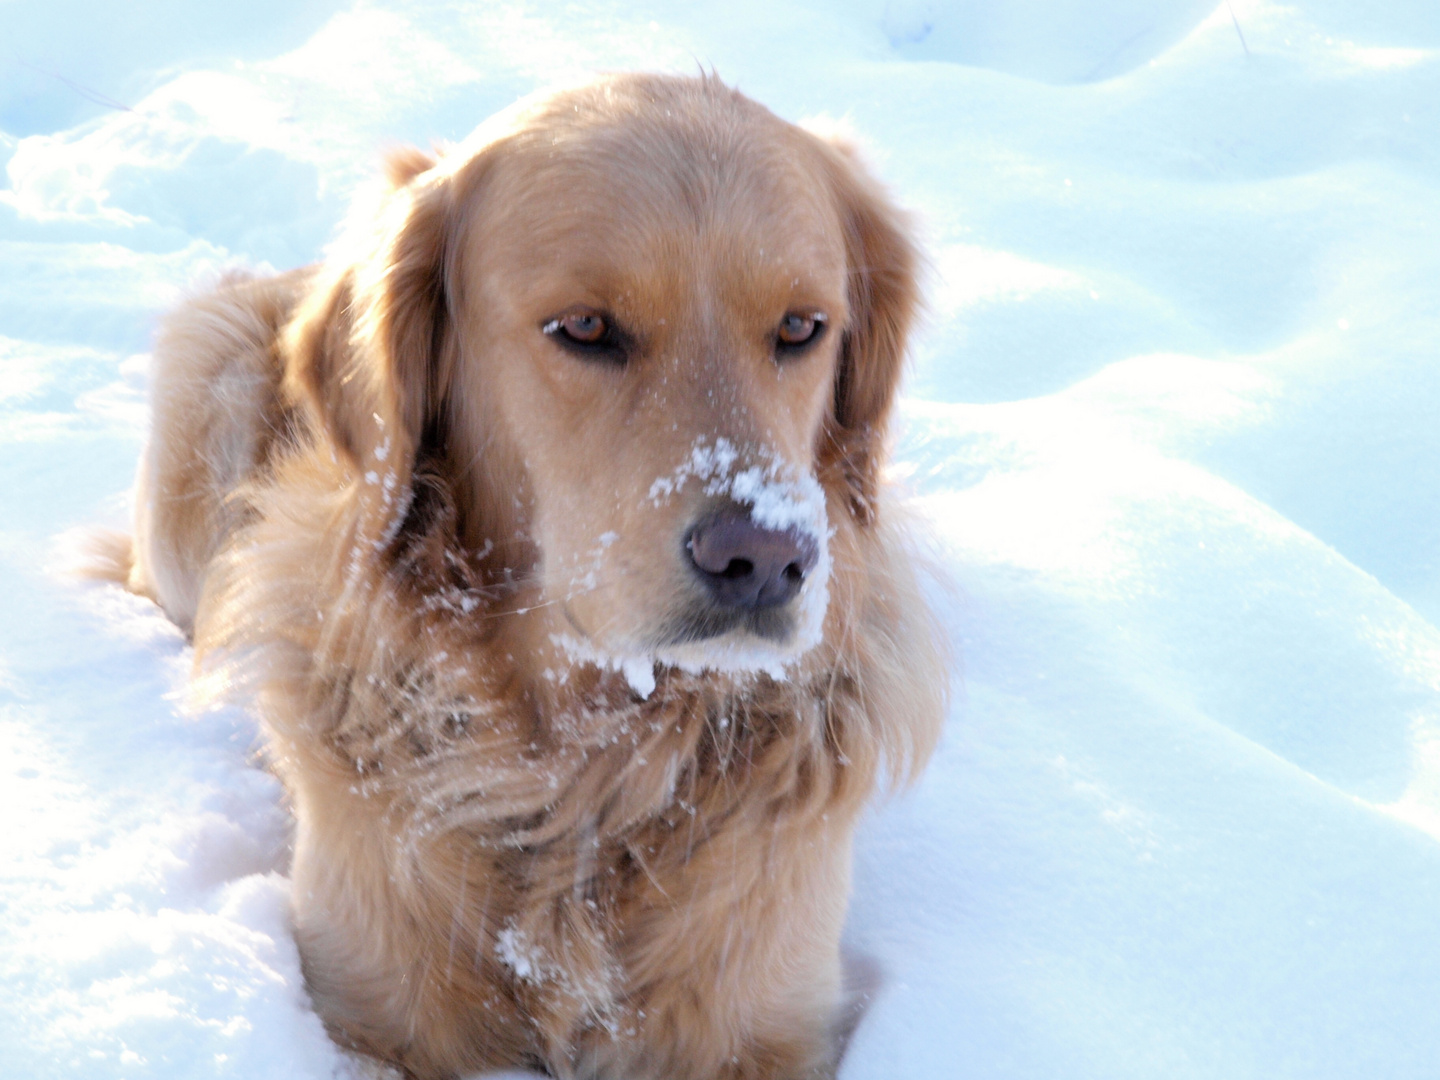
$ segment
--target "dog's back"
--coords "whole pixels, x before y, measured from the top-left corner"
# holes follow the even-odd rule
[[[233,272],[212,291],[174,310],[160,326],[152,366],[152,427],[137,477],[135,532],[131,551],[107,552],[107,560],[132,591],[152,597],[187,634],[192,631],[206,564],[238,522],[242,510],[230,494],[268,460],[272,446],[288,432],[292,421],[279,391],[282,369],[275,341],[314,272],[305,268],[265,280]]]

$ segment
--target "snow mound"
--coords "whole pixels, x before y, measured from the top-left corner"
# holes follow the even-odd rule
[[[145,354],[154,317],[193,281],[232,265],[284,267],[316,259],[387,142],[456,139],[520,94],[600,68],[693,69],[696,57],[785,117],[841,116],[921,223],[933,258],[930,323],[918,338],[892,469],[926,519],[954,591],[934,600],[961,652],[955,709],[935,763],[915,791],[873,811],[859,841],[847,942],[883,973],[842,1065],[841,1078],[1430,1078],[1436,1074],[1440,867],[1440,314],[1440,9],[1431,3],[1122,0],[1099,8],[1072,0],[859,0],[711,5],[310,3],[196,16],[162,0],[121,8],[79,1],[5,9],[3,37],[17,62],[0,69],[0,798],[0,1076],[331,1078],[384,1074],[333,1047],[308,1004],[287,919],[288,822],[278,785],[257,765],[254,723],[238,712],[183,717],[173,699],[190,661],[184,642],[149,604],[49,575],[59,532],[99,518],[118,525],[144,430]],[[718,483],[769,525],[825,533],[823,509],[801,479],[732,467],[715,444],[665,482]],[[642,693],[654,659],[620,663]]]

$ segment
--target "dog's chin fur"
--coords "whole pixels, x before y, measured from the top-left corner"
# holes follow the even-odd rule
[[[762,672],[780,679],[822,640],[827,602],[828,562],[822,574],[813,574],[806,593],[786,605],[753,609],[726,609],[699,601],[663,620],[660,631],[652,638],[636,642],[598,643],[572,622],[580,638],[566,638],[561,642],[573,659],[622,670],[637,664],[678,668],[689,673],[716,672],[738,674]]]
[[[878,785],[912,778],[937,739],[946,683],[938,637],[877,471],[914,298],[915,253],[899,217],[846,151],[796,131],[712,80],[627,76],[517,113],[521,135],[580,122],[653,153],[652,169],[709,169],[669,157],[670,110],[742,147],[781,147],[842,229],[848,322],[822,367],[794,368],[776,438],[814,447],[812,469],[825,556],[798,598],[770,614],[709,618],[624,594],[614,601],[638,647],[601,647],[576,635],[561,596],[548,592],[523,507],[541,506],[569,464],[525,464],[494,413],[478,460],[469,428],[489,399],[453,400],[481,346],[456,316],[460,217],[426,216],[441,194],[466,210],[479,197],[464,178],[502,150],[467,144],[465,161],[434,163],[419,153],[392,161],[395,209],[381,214],[377,252],[270,279],[230,278],[169,317],[156,348],[154,427],[138,481],[136,542],[123,576],[195,635],[197,700],[241,696],[259,708],[271,765],[284,781],[295,814],[294,921],[306,977],[318,1012],[338,1040],[430,1079],[516,1065],[570,1078],[803,1078],[831,1073],[846,1025],[839,953],[856,819]],[[713,430],[679,431],[664,452],[656,426],[656,461],[634,501],[678,536],[677,514],[696,512],[699,484],[647,504],[645,486]],[[651,558],[647,530],[630,527],[613,544],[636,566]],[[609,379],[590,367],[558,368],[568,378]]]
[[[754,651],[762,654],[768,650],[781,657],[804,650],[796,647],[797,617],[793,611],[774,607],[755,610],[731,610],[707,607],[670,620],[667,629],[653,647],[663,656],[669,650],[693,650],[701,655]],[[814,642],[805,641],[807,647]]]

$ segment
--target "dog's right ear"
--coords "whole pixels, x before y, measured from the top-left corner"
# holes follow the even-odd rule
[[[417,150],[392,153],[387,169],[393,188],[383,197],[372,228],[321,275],[287,327],[283,337],[285,393],[309,412],[313,422],[368,487],[365,531],[375,540],[389,541],[404,517],[416,460],[427,426],[439,413],[451,379],[456,349],[449,310],[448,247],[454,219],[451,175],[431,168],[435,161]]]

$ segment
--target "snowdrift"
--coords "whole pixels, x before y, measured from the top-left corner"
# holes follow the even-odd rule
[[[863,0],[642,4],[267,3],[203,24],[168,0],[130,7],[76,1],[0,9],[0,35],[15,57],[0,69],[0,1072],[11,1078],[369,1076],[329,1043],[308,1004],[287,924],[286,818],[277,784],[256,766],[253,722],[240,712],[188,717],[175,701],[188,660],[183,641],[149,604],[54,574],[67,528],[125,520],[125,494],[144,434],[146,353],[153,317],[186,289],[233,264],[282,268],[316,259],[387,143],[456,138],[521,93],[594,70],[709,66],[786,117],[847,124],[921,223],[933,261],[930,322],[918,342],[894,462],[951,587],[936,598],[957,646],[956,703],[939,757],[919,788],[876,808],[862,831],[848,944],[877,963],[883,981],[843,1063],[843,1078],[1422,1078],[1440,1071],[1440,307],[1440,9],[1426,3],[1117,0],[1099,12],[1077,0]]]

